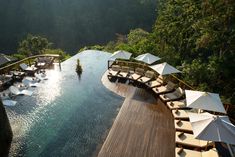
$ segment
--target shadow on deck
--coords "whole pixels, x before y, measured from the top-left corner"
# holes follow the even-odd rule
[[[125,100],[103,145],[97,157],[170,157],[175,155],[175,131],[173,119],[171,112],[167,108],[160,100],[156,100],[153,96],[144,90],[131,86],[121,83],[112,83],[107,79],[106,72],[102,79],[103,84],[109,89],[114,92],[121,96],[125,97]]]

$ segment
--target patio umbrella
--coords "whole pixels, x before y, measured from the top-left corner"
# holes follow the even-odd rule
[[[221,116],[215,115],[208,113],[205,112],[205,113],[198,114],[194,113],[188,113],[190,121],[192,125],[193,133],[195,138],[203,140],[214,141],[219,142],[223,142],[227,143],[230,153],[231,155],[232,153],[232,151],[229,145],[230,144],[235,144],[235,127],[230,121],[228,117],[229,116]]]
[[[175,73],[179,73],[180,71],[175,68],[167,63],[165,62],[163,63],[151,66],[150,67],[161,75],[163,75]]]
[[[191,108],[202,109],[210,111],[220,112],[222,113],[226,113],[226,112],[222,103],[220,99],[219,94],[206,92],[196,91],[189,90],[185,90],[186,96],[186,103],[187,107]]]
[[[157,56],[153,55],[149,53],[145,53],[145,54],[140,55],[135,58],[136,60],[144,62],[148,64],[151,64],[161,59]]]
[[[15,61],[16,59],[12,57],[8,56],[4,54],[0,54],[0,66],[12,61]]]
[[[109,60],[113,60],[113,61],[118,58],[121,59],[130,59],[130,58],[132,54],[126,51],[120,50],[115,52],[114,52],[111,56]]]

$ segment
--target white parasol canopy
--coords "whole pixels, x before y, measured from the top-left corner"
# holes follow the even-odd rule
[[[180,71],[175,68],[167,63],[165,62],[163,63],[151,66],[150,67],[161,75],[163,75],[175,73],[179,73]]]
[[[235,144],[235,126],[232,124],[227,116],[222,116],[214,115],[206,112],[204,113],[199,114],[193,113],[188,113],[190,121],[192,125],[193,131],[195,138],[205,140],[211,141],[224,142],[230,144]]]
[[[148,64],[151,64],[161,59],[157,56],[153,55],[149,53],[145,53],[145,54],[140,55],[135,58],[136,60],[144,62]]]
[[[212,111],[224,113],[226,113],[226,112],[222,103],[220,99],[219,94],[206,92],[196,91],[189,90],[185,90],[186,96],[186,103],[187,107]]]
[[[130,58],[132,54],[126,51],[120,50],[115,52],[111,55],[111,56],[109,60],[112,60],[113,61],[117,59],[117,58],[122,59],[130,59]]]

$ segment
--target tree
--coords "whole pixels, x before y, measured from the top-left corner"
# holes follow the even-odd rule
[[[26,56],[36,55],[38,54],[42,54],[45,50],[46,49],[50,48],[51,44],[47,39],[40,36],[34,36],[30,34],[28,34],[26,38],[27,39],[22,40],[19,44],[18,51],[18,53],[22,54]]]

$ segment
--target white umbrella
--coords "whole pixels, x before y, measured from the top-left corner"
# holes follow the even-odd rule
[[[167,63],[165,62],[163,63],[151,66],[150,67],[161,75],[164,75],[174,73],[179,73],[180,71],[175,68]]]
[[[161,59],[157,56],[153,55],[149,53],[145,53],[145,54],[140,55],[135,58],[136,60],[144,62],[148,64],[151,64]]]
[[[205,112],[205,113],[198,114],[194,113],[188,113],[190,121],[192,125],[193,133],[195,138],[203,140],[214,141],[219,142],[223,142],[227,143],[230,153],[231,155],[232,153],[232,151],[229,145],[230,144],[235,144],[235,126],[232,124],[227,116],[223,116],[213,115]]]
[[[111,56],[109,60],[113,60],[113,61],[118,58],[123,59],[130,59],[130,58],[132,54],[126,51],[120,50],[115,52],[114,52]]]
[[[189,90],[185,90],[186,96],[186,103],[187,107],[191,108],[202,109],[210,111],[220,112],[222,113],[226,113],[226,112],[222,103],[220,99],[219,94],[206,92],[196,91]]]

